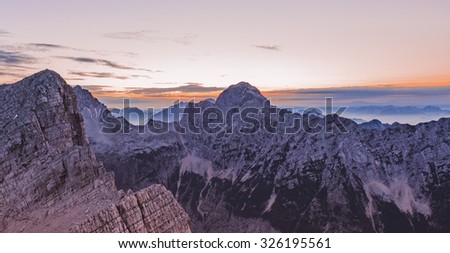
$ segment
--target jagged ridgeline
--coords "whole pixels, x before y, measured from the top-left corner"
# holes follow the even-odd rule
[[[102,118],[115,117],[86,90],[79,87],[71,88],[57,73],[45,70],[14,84],[0,86],[0,136],[2,140],[0,147],[0,232],[185,232],[191,230],[199,232],[450,232],[450,119],[442,119],[413,126],[400,124],[377,127],[368,127],[334,115],[324,116],[312,113],[306,116],[284,111],[272,118],[275,132],[259,131],[248,133],[226,130],[246,124],[239,118],[221,125],[223,132],[180,133],[173,130],[165,133],[141,132],[141,126],[134,126],[122,119],[123,124],[129,127],[129,133],[100,131],[106,124]],[[205,100],[194,105],[202,110],[213,108],[223,111],[233,108],[263,107],[267,99],[255,88],[246,82],[228,87],[216,100]],[[294,134],[287,134],[284,129],[296,119],[312,121],[313,125],[323,126],[324,131],[312,132],[303,128]],[[191,121],[184,117],[178,122],[168,123],[151,120],[150,124],[202,125],[202,117]],[[330,123],[342,124],[347,131],[325,131]],[[254,118],[264,123],[263,114],[257,113]]]
[[[82,112],[86,131],[95,154],[108,170],[114,171],[117,188],[137,190],[156,184],[166,185],[191,217],[190,228],[197,232],[443,232],[450,232],[450,118],[416,125],[398,124],[379,127],[368,127],[334,115],[325,116],[312,114],[305,116],[287,112],[282,120],[278,115],[272,118],[276,133],[258,131],[251,134],[234,131],[206,132],[182,134],[173,130],[163,134],[157,134],[149,132],[139,133],[139,126],[129,125],[130,133],[103,134],[101,130],[105,123],[95,113],[106,107],[99,102],[86,90],[75,86],[79,108]],[[204,100],[195,105],[201,109],[214,108],[225,111],[232,107],[261,107],[267,99],[255,88],[246,82],[228,87],[216,100]],[[295,118],[305,121],[309,120],[325,129],[329,123],[340,123],[349,131],[299,131],[294,134],[286,134],[282,129],[292,124]],[[184,117],[179,123],[167,123],[185,126],[193,123]],[[230,123],[234,126],[244,124],[238,119]],[[201,117],[193,122],[201,126]],[[222,129],[228,129],[230,124],[224,123]],[[262,122],[262,115],[256,114],[256,118]]]
[[[0,232],[181,232],[189,232],[188,217],[172,195],[164,186],[156,185],[141,188],[136,192],[116,191],[113,172],[107,172],[102,164],[98,162],[87,140],[83,126],[83,119],[77,107],[76,97],[71,87],[56,73],[49,70],[45,70],[14,84],[0,86],[0,138],[3,142],[0,146]]]

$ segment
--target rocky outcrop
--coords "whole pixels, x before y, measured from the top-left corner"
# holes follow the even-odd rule
[[[0,232],[51,232],[82,231],[89,232],[94,230],[73,229],[88,223],[91,217],[96,217],[113,205],[126,202],[132,197],[116,190],[113,174],[106,171],[102,164],[98,162],[85,136],[82,117],[77,108],[76,98],[71,87],[56,73],[46,69],[15,84],[0,86],[0,130],[0,137],[2,141],[0,148]],[[136,220],[146,218],[145,228],[138,231],[155,232],[183,232],[190,231],[187,225],[188,219],[184,212],[164,188],[157,187],[158,190],[145,189],[135,195],[141,196],[142,210],[145,216],[134,213],[133,203],[129,204],[130,209],[123,209],[121,215]],[[109,227],[111,231],[121,232],[126,230],[114,229],[115,223],[111,220],[102,220],[98,226]],[[163,206],[151,205],[151,201],[157,200],[164,196]],[[172,213],[167,211],[167,206],[171,206]],[[179,225],[172,224],[179,221]],[[129,232],[136,232],[130,228]]]
[[[184,232],[189,231],[189,227],[187,214],[183,210],[176,202],[172,194],[160,185],[154,185],[134,193],[131,192],[125,196],[117,203],[109,205],[108,207],[98,212],[81,224],[77,225],[73,231],[80,232],[146,232],[150,231],[159,233],[166,232]]]

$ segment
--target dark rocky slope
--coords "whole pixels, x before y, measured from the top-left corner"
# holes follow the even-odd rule
[[[284,120],[275,116],[276,133],[261,131],[252,134],[222,131],[215,133],[208,132],[180,134],[173,131],[163,135],[147,133],[138,134],[138,127],[131,126],[131,134],[102,134],[99,129],[87,127],[94,151],[105,164],[119,175],[116,180],[121,187],[137,190],[153,183],[162,183],[170,189],[189,214],[193,231],[220,232],[245,232],[249,231],[264,232],[276,231],[289,232],[450,232],[450,119],[443,119],[414,126],[397,124],[383,128],[368,128],[359,126],[353,121],[333,115],[318,117],[287,113]],[[233,106],[261,106],[266,99],[253,87],[245,82],[230,87],[219,96],[216,102],[203,101],[196,105],[204,109],[214,107],[225,110]],[[286,125],[291,126],[296,118],[303,123],[309,122],[311,126],[320,126],[330,131],[315,131],[310,126],[294,134],[287,134],[283,131]],[[87,126],[97,124],[99,120],[84,113]],[[81,100],[87,103],[78,103],[81,109],[91,107],[92,98]],[[179,124],[186,126],[193,123],[201,125],[201,118],[191,122],[184,118]],[[224,129],[245,124],[239,119],[230,124],[223,125]],[[337,127],[341,121],[348,132],[338,131]],[[261,114],[256,117],[263,123]]]

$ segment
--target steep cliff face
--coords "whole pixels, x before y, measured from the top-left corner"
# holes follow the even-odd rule
[[[52,71],[45,70],[14,84],[0,86],[0,125],[0,136],[2,143],[0,150],[0,231],[9,232],[53,232],[68,231],[81,224],[87,219],[113,204],[124,201],[125,194],[116,190],[113,174],[106,172],[102,164],[97,161],[85,136],[82,117],[76,106],[76,98],[72,90],[59,75]],[[158,220],[171,220],[172,217],[184,225],[160,227],[167,228],[167,232],[181,232],[190,230],[187,225],[188,220],[181,208],[172,208],[173,212],[157,213],[160,209],[156,206],[146,211],[146,217],[153,217]],[[162,187],[159,192],[144,190],[141,194],[147,194],[147,202],[160,197]],[[128,215],[138,220],[142,218],[131,212],[137,206],[135,202],[128,205],[130,212],[124,210],[122,215]],[[166,196],[166,202],[170,202],[174,207],[178,205],[172,196]],[[122,231],[112,229],[113,224],[105,220],[103,226],[110,226],[112,231]],[[76,231],[92,231],[90,230],[76,229]],[[146,231],[153,232],[148,226]]]
[[[155,180],[167,186],[189,214],[193,231],[214,232],[269,232],[273,231],[292,232],[450,232],[450,118],[414,126],[398,124],[381,128],[359,126],[353,121],[333,115],[319,117],[287,113],[283,120],[280,115],[273,118],[275,133],[260,131],[250,134],[236,131],[213,133],[208,132],[179,134],[172,131],[168,137],[160,137],[156,146],[149,142],[142,144],[133,137],[102,135],[101,138],[114,139],[115,146],[93,145],[94,151],[102,159],[113,152],[118,160],[132,161],[133,167],[127,170],[112,163],[108,167],[125,175],[135,175],[138,170],[142,175],[128,188],[139,189]],[[232,107],[261,106],[265,99],[256,89],[245,82],[229,87],[215,102],[203,101],[196,105],[202,108],[215,107],[223,111]],[[293,126],[296,119],[306,127],[294,134],[288,134],[283,130]],[[225,129],[244,125],[241,119],[221,126]],[[158,149],[172,145],[168,143],[179,143],[181,149]],[[144,147],[153,151],[152,155],[141,155]],[[149,162],[153,157],[165,157],[156,163]],[[348,131],[336,131],[341,122]],[[323,131],[312,131],[315,126],[323,126]],[[179,122],[185,126],[192,123],[184,119]],[[126,148],[135,145],[139,148],[135,151]],[[260,122],[265,122],[261,115],[256,115]],[[197,119],[196,124],[201,125],[201,119]],[[168,172],[167,163],[173,168]],[[89,136],[96,136],[98,130]],[[115,178],[119,184],[122,178]]]

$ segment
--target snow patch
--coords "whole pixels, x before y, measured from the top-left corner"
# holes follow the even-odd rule
[[[209,182],[213,175],[213,172],[212,165],[211,161],[198,157],[192,155],[188,155],[182,159],[181,162],[180,175],[181,177],[184,173],[189,172],[197,174],[202,176],[206,178],[206,182],[207,180]]]
[[[211,161],[198,157],[192,155],[188,155],[181,160],[181,164],[177,186],[178,187],[176,196],[178,197],[179,188],[181,181],[181,177],[187,172],[195,173],[204,177],[206,181],[203,188],[200,192],[200,196],[202,196],[203,192],[207,187],[214,173]],[[202,198],[200,198],[196,209],[200,214],[203,218],[206,213],[201,210]]]
[[[405,180],[400,180],[396,179],[388,186],[378,181],[374,180],[370,181],[364,185],[365,193],[368,198],[369,202],[367,207],[366,212],[369,217],[373,217],[376,212],[373,201],[373,196],[377,196],[381,198],[386,201],[390,201],[394,202],[397,207],[403,212],[411,215],[415,212],[420,213],[427,216],[431,216],[431,209],[428,203],[422,199],[415,197],[412,189],[409,185]]]
[[[248,170],[240,180],[242,182],[244,182],[248,180],[252,175],[252,171],[250,170]]]
[[[266,206],[263,212],[263,214],[271,210],[272,207],[275,201],[276,201],[277,195],[274,191],[275,190],[273,190],[271,195],[266,203]]]

